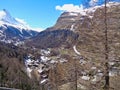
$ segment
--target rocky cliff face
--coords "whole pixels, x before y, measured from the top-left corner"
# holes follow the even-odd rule
[[[80,50],[81,48],[81,54],[82,52],[84,53],[88,53],[89,51],[89,56],[86,57],[93,57],[92,53],[93,54],[96,54],[97,56],[97,52],[100,58],[98,59],[102,60],[101,55],[104,56],[105,36],[103,35],[105,35],[104,31],[105,33],[105,25],[104,21],[105,17],[104,11],[104,7],[100,7],[99,9],[98,7],[94,13],[92,18],[88,18],[88,17],[84,19],[83,23],[79,24],[77,30],[76,30],[80,35],[79,42],[80,40],[79,45],[78,43]],[[107,22],[108,36],[109,52],[110,57],[114,58],[114,59],[116,58],[111,56],[117,55],[117,59],[119,57],[120,53],[119,48],[120,42],[119,37],[120,39],[120,25],[119,27],[120,19],[120,4],[110,4],[107,8]],[[90,54],[91,52],[91,56]]]
[[[104,5],[100,6],[97,6],[86,9],[82,10],[84,11],[78,12],[66,12],[62,13],[60,17],[58,19],[56,23],[53,27],[46,29],[49,30],[65,29],[69,29],[69,30],[73,29],[77,31],[79,30],[78,28],[82,29],[80,30],[85,29],[85,30],[88,29],[90,30],[90,28],[96,28],[96,26],[102,25],[104,28]],[[107,16],[108,22],[107,22],[109,26],[112,22],[112,24],[115,22],[117,22],[114,20],[119,18],[119,11],[120,7],[119,3],[108,3],[107,6]],[[117,20],[118,23],[120,21],[118,20]]]
[[[98,6],[92,7],[88,9],[84,9],[84,10],[78,13],[79,12],[64,12],[58,19],[56,23],[53,27],[48,28],[44,31],[40,33],[34,38],[32,39],[33,43],[37,43],[37,47],[38,46],[43,44],[39,41],[42,41],[44,36],[44,38],[46,38],[50,37],[50,38],[43,41],[46,42],[46,45],[49,39],[51,38],[52,41],[54,41],[57,35],[62,37],[62,35],[63,34],[59,33],[61,29],[61,33],[62,32],[66,30],[68,30],[68,32],[71,32],[75,34],[77,33],[79,36],[79,40],[75,39],[78,41],[76,42],[80,42],[79,45],[84,44],[82,45],[89,44],[90,44],[95,47],[96,43],[100,45],[104,43],[104,34],[105,26],[104,22],[105,16],[104,10],[105,12],[104,5],[102,6]],[[109,35],[108,37],[111,42],[111,39],[114,43],[114,40],[117,44],[120,42],[118,38],[119,38],[119,34],[120,26],[119,28],[120,18],[120,4],[118,3],[108,3],[107,6],[107,16],[108,34]],[[112,38],[116,38],[117,40],[117,41],[112,39]],[[54,33],[52,32],[56,32],[58,34],[53,34]],[[51,32],[52,34],[47,33],[48,32]],[[52,45],[56,43],[54,42],[53,42]],[[45,32],[46,32],[46,34],[44,34]],[[64,43],[66,40],[64,41],[63,39]],[[56,36],[54,37],[52,36]],[[63,38],[64,40],[64,37]]]
[[[87,57],[91,57],[94,56],[91,54],[95,53],[94,54],[98,53],[98,54],[102,53],[104,57],[104,50],[105,36],[104,30],[105,32],[105,22],[104,24],[105,18],[105,9],[103,4],[102,6],[98,6],[87,9],[84,9],[83,12],[64,12],[58,19],[56,23],[53,27],[47,29],[48,31],[52,31],[62,29],[66,29],[72,31],[74,33],[75,33],[79,34],[79,38],[77,40],[78,46],[77,46],[81,53]],[[119,26],[120,20],[120,3],[108,3],[107,6],[107,21],[108,35],[109,51],[110,55],[114,53],[115,54],[120,55],[119,47],[120,45],[120,39],[119,41],[120,35],[120,24]],[[86,53],[88,53],[88,56],[87,55]]]
[[[30,46],[34,46],[38,48],[44,48],[44,49],[48,48],[52,48],[67,47],[71,47],[73,45],[73,41],[75,43],[79,36],[77,33],[76,35],[73,31],[67,30],[62,29],[64,30],[59,29],[61,30],[56,29],[58,30],[48,31],[47,30],[40,33],[34,38],[30,41],[28,41],[28,44],[31,43]]]

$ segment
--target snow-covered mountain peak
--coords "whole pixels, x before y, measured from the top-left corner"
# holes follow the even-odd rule
[[[13,43],[17,44],[22,41],[26,39],[30,38],[36,35],[37,35],[38,32],[37,32],[31,28],[29,26],[24,20],[17,18],[12,17],[12,15],[10,15],[10,14],[6,9],[2,9],[4,10],[0,11],[0,41],[7,43],[11,43],[15,42]]]
[[[7,16],[12,18],[9,12],[5,9],[3,9],[3,11],[5,14]]]
[[[6,13],[3,11],[5,10],[1,11],[0,12],[0,19],[1,21],[4,17],[5,19]]]
[[[16,19],[12,17],[9,12],[5,9],[4,8],[1,12],[0,10],[0,21],[2,21],[6,23],[12,24],[16,24],[19,23],[15,20]]]
[[[1,12],[0,10],[0,25],[2,25],[6,24],[6,25],[15,27],[21,29],[29,29],[29,26],[24,23],[21,22],[20,19],[12,17],[10,13],[5,9],[4,8]]]
[[[85,16],[89,16],[89,13],[93,13],[97,10],[95,9],[102,8],[106,5],[102,4],[101,5],[97,5],[86,8],[82,8],[75,10],[66,10],[66,12],[68,12],[70,16],[76,16],[80,14],[81,15]],[[107,7],[116,6],[116,5],[120,5],[120,2],[108,2],[107,5]]]

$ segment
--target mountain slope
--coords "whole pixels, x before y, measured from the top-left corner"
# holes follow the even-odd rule
[[[69,30],[61,30],[47,31],[48,30],[41,32],[35,37],[28,41],[27,40],[27,45],[34,46],[38,48],[55,48],[63,46],[64,47],[71,47],[73,42],[75,43],[77,39],[79,36],[79,35]],[[32,44],[29,44],[30,43]]]
[[[53,83],[52,84],[55,89],[50,89],[53,90],[58,90],[55,88],[60,88],[60,90],[74,90],[75,84],[75,74],[77,74],[77,82],[78,89],[83,90],[95,90],[102,90],[105,82],[105,77],[104,79],[105,71],[105,22],[104,24],[105,18],[105,9],[103,4],[102,6],[98,6],[83,10],[84,14],[83,13],[73,12],[64,12],[58,19],[55,25],[38,34],[37,36],[28,41],[29,45],[31,44],[33,46],[41,49],[42,48],[48,48],[48,50],[54,51],[54,53],[47,56],[48,55],[41,56],[41,60],[45,61],[45,65],[49,65],[50,72],[48,74],[48,83],[46,80],[47,86],[49,82],[50,83]],[[119,86],[118,81],[119,83],[120,78],[117,78],[120,76],[119,71],[120,73],[120,24],[119,26],[120,20],[120,3],[108,3],[107,6],[107,18],[108,38],[108,46],[109,50],[108,57],[109,68],[110,84],[110,88],[111,86],[117,90],[118,90]],[[73,33],[74,36],[79,35],[74,39],[75,38],[70,35],[72,34],[65,35],[67,34],[62,34],[61,32],[65,33],[66,30]],[[69,48],[65,48],[66,42],[67,44],[69,40],[70,42],[70,46]],[[64,59],[65,57],[66,62],[60,63],[59,59]],[[53,61],[53,68],[52,66],[49,62]]]
[[[56,40],[55,35],[56,37],[60,35],[61,35],[62,38],[60,38],[65,42],[67,42],[64,36],[62,37],[62,34],[59,33],[61,29],[61,32],[65,30],[68,30],[68,32],[71,32],[75,34],[79,34],[79,40],[77,42],[85,41],[84,42],[84,44],[91,42],[93,42],[95,38],[96,36],[96,39],[101,39],[99,40],[103,39],[104,33],[104,5],[100,5],[102,6],[97,6],[86,9],[85,9],[81,12],[66,12],[62,13],[60,17],[58,19],[56,23],[53,27],[48,28],[44,31],[40,33],[34,38],[30,40],[33,44],[35,46],[44,46],[46,42],[46,46],[47,44],[49,49],[49,43],[55,40]],[[119,30],[119,9],[120,4],[118,3],[113,3],[111,2],[107,4],[107,17],[108,21],[107,22],[109,27],[115,28]],[[58,34],[53,34],[54,37],[50,37],[51,34],[48,34],[53,32],[55,32]],[[54,46],[56,43],[57,42],[53,42],[52,44],[54,48]],[[45,32],[50,32],[48,33],[43,35]],[[71,41],[72,44],[72,40],[68,40]],[[115,25],[113,24],[114,22],[115,24]],[[43,36],[41,38],[42,34]],[[60,41],[58,40],[57,40],[58,42]],[[44,41],[43,38],[43,37],[44,37]],[[73,42],[75,42],[74,40]],[[110,36],[111,38],[111,35]]]
[[[24,90],[31,90],[36,87],[37,88],[38,86],[34,80],[32,80],[27,76],[23,60],[26,54],[26,51],[11,44],[1,43],[0,41],[0,87],[18,88]],[[32,85],[35,84],[35,86]],[[39,90],[38,88],[37,90]]]
[[[29,26],[27,26],[23,23],[11,16],[9,12],[8,11],[4,9],[3,11],[0,11],[0,40],[6,42],[10,43],[11,42],[21,41],[32,37],[36,36],[38,32],[34,31],[29,28],[27,27]]]
[[[24,28],[22,29],[28,29],[28,26],[24,24],[26,23],[24,23],[17,18],[12,17],[10,13],[5,9],[4,8],[1,12],[0,10],[0,25],[6,24],[10,26],[13,26],[17,28],[22,28],[20,29]]]

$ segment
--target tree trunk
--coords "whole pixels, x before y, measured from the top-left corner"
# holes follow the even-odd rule
[[[105,83],[104,88],[105,90],[109,90],[109,66],[108,61],[109,63],[108,56],[108,52],[109,54],[108,49],[108,34],[107,21],[107,8],[106,3],[107,5],[107,0],[105,0],[105,20],[104,18],[105,22],[104,20],[105,26]]]

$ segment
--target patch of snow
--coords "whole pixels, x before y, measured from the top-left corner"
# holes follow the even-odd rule
[[[76,21],[74,20],[76,19],[72,18],[69,20]]]
[[[44,79],[39,83],[43,84],[47,82],[48,80],[49,79]]]
[[[90,68],[93,70],[97,69],[97,68],[93,66],[93,67]]]
[[[84,16],[88,15],[87,14],[85,11],[81,11],[80,14]]]
[[[86,72],[85,71],[81,71],[81,72],[83,75],[84,77],[86,74]]]
[[[98,74],[94,75],[92,81],[91,79],[92,83],[97,83],[95,82],[100,81],[103,75],[103,73],[96,73]]]
[[[51,60],[50,63],[53,64],[57,63],[58,61],[55,60]]]
[[[27,69],[26,68],[28,76],[31,78],[31,76],[32,68],[31,70],[28,66]]]
[[[27,59],[25,59],[25,64],[26,66],[32,62],[33,61],[29,58]]]
[[[49,58],[45,56],[41,56],[41,60],[42,62],[46,62],[50,59]]]
[[[42,75],[43,78],[46,78],[48,76],[46,75]]]
[[[86,61],[82,59],[81,61],[80,59],[80,64],[83,65],[87,63]]]
[[[111,72],[109,72],[109,76],[112,76],[110,77],[115,76],[115,73]]]
[[[84,19],[84,17],[80,17],[80,20],[83,21]]]
[[[101,8],[101,6],[97,6],[93,7],[85,9],[83,10],[87,13],[93,13],[97,10],[95,9]]]
[[[101,77],[103,76],[103,73],[101,72],[96,74]]]
[[[74,16],[78,16],[78,13],[72,12],[70,12],[69,15]]]
[[[44,65],[40,63],[38,66],[37,72],[38,71],[40,73],[41,73],[45,70],[43,68],[44,66]],[[39,61],[38,60],[38,62],[39,62]]]
[[[94,77],[91,81],[94,83],[102,79],[100,78],[102,77],[100,77],[96,75],[92,76]]]
[[[115,76],[119,74],[120,72],[119,70],[113,68],[113,69],[109,71],[109,76]]]
[[[42,73],[43,71],[41,68],[37,70],[39,73]]]
[[[114,62],[109,62],[109,65],[114,65],[116,63]]]
[[[107,3],[107,7],[111,7],[113,5],[120,5],[120,3],[118,2],[111,2],[113,1]],[[104,5],[103,4],[103,6],[104,6]]]
[[[98,69],[98,73],[101,73],[103,71],[99,70]]]
[[[94,18],[92,17],[94,16],[89,16],[90,19]]]
[[[96,74],[93,79],[90,81],[94,82],[98,81]]]
[[[74,26],[76,25],[72,24],[70,30],[74,31]]]
[[[97,10],[96,9],[104,7],[104,3],[103,5],[99,5],[98,7],[98,5],[96,6],[85,9],[83,10],[87,13],[93,13]],[[107,2],[107,7],[111,7],[113,5],[119,5],[120,3],[116,2],[109,2],[108,4]]]
[[[17,43],[16,41],[14,45],[16,46],[24,44],[25,43],[21,41],[17,41]]]
[[[78,87],[85,90],[86,88],[84,85],[80,84],[78,84]]]
[[[60,62],[61,63],[62,63],[69,61],[65,59],[61,59]]]
[[[79,51],[77,50],[75,45],[74,44],[73,48],[76,54],[81,55]]]
[[[32,69],[28,68],[27,69],[28,72],[32,72]]]
[[[0,37],[3,37],[4,36],[3,31],[0,30]]]
[[[5,43],[12,43],[14,41],[10,40],[5,40]]]
[[[41,51],[42,55],[47,55],[51,53],[49,52],[51,51],[42,49]]]
[[[4,25],[3,26],[3,21],[0,21],[0,27],[2,27],[4,29],[0,31],[2,31],[8,28]]]
[[[84,80],[90,80],[90,77],[88,76],[82,76],[81,78]]]

